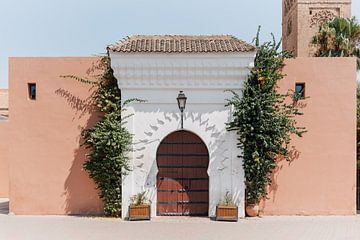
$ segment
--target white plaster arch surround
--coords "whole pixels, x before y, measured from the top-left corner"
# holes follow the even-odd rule
[[[215,216],[216,206],[228,190],[232,195],[239,207],[239,217],[244,217],[244,176],[241,159],[237,156],[242,152],[237,148],[236,133],[226,131],[226,124],[231,118],[231,107],[225,107],[226,99],[232,95],[224,90],[230,89],[236,91],[240,90],[254,58],[255,53],[197,54],[136,54],[110,53],[112,66],[124,99],[139,98],[146,100],[146,103],[133,103],[128,108],[128,114],[134,114],[129,120],[127,126],[130,132],[134,134],[134,150],[130,155],[130,163],[132,170],[123,180],[123,191],[122,202],[123,206],[122,217],[127,217],[131,196],[144,190],[151,201],[151,215],[156,217],[156,204],[157,198],[156,183],[157,170],[156,155],[159,144],[167,135],[180,129],[180,115],[176,100],[177,95],[180,90],[184,91],[188,99],[184,115],[184,129],[198,135],[205,143],[209,152],[209,165],[208,169],[209,181],[209,216]]]

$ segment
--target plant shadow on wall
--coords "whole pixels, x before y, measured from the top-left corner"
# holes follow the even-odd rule
[[[269,188],[275,179],[276,171],[279,171],[278,165],[282,158],[290,162],[299,155],[295,148],[291,148],[290,144],[292,135],[302,136],[306,131],[304,127],[298,127],[295,117],[302,114],[299,110],[298,100],[295,94],[280,94],[277,90],[277,84],[284,76],[281,72],[284,66],[284,59],[292,57],[291,54],[285,51],[279,51],[282,42],[277,43],[274,37],[272,42],[266,42],[260,45],[259,40],[260,27],[255,40],[258,49],[254,63],[254,66],[245,82],[242,96],[233,91],[233,97],[229,99],[227,105],[234,108],[232,121],[228,123],[228,131],[236,131],[238,138],[237,146],[243,150],[243,166],[245,174],[246,196],[246,204],[249,209],[254,208],[258,209],[259,203],[267,197]]]
[[[125,106],[131,102],[140,100],[134,99],[121,102],[121,93],[117,85],[117,81],[113,75],[109,57],[101,57],[97,63],[93,65],[89,71],[93,80],[72,75],[63,76],[91,86],[93,91],[90,98],[83,101],[74,96],[66,90],[59,89],[58,94],[66,98],[69,104],[78,111],[82,111],[81,116],[88,112],[91,116],[86,125],[81,130],[80,148],[75,151],[75,160],[71,168],[69,177],[66,181],[65,186],[67,193],[67,209],[72,210],[71,204],[76,204],[76,199],[80,199],[83,194],[72,189],[72,185],[76,177],[76,173],[84,169],[94,181],[98,190],[99,196],[103,203],[103,211],[106,216],[117,217],[121,217],[121,185],[123,176],[130,170],[128,162],[128,154],[131,150],[132,146],[132,136],[125,127],[126,119],[131,116],[125,114],[126,109]]]
[[[153,119],[146,117],[146,121],[142,137],[140,133],[134,141],[134,170],[136,169],[135,185],[140,186],[146,186],[142,190],[147,191],[148,198],[153,199],[156,194],[157,177],[158,169],[155,154],[153,155],[153,159],[149,159],[147,153],[147,149],[151,149],[159,145],[164,138],[168,134],[175,132],[179,130],[180,120],[179,112],[172,106],[162,106],[162,108],[155,108],[151,110],[146,106],[137,105],[137,113],[142,116],[157,116]],[[196,131],[193,131],[196,135],[202,138],[208,150],[210,156],[210,160],[207,172],[210,179],[218,179],[221,175],[226,176],[242,174],[241,164],[235,165],[231,163],[231,152],[226,144],[227,133],[223,131],[224,126],[212,122],[210,116],[214,116],[224,109],[220,104],[216,110],[216,106],[210,106],[207,108],[193,112],[187,111],[184,116],[185,130],[192,132],[190,125],[195,126]],[[222,189],[220,184],[213,184],[209,186],[209,192],[218,193],[220,196],[212,196],[215,200],[210,199],[209,205],[210,209],[215,209],[217,203],[216,199],[224,195],[227,191],[231,191],[230,187]],[[237,202],[241,197],[241,192],[235,192],[233,197]],[[208,141],[203,137],[208,135]],[[188,196],[190,201],[194,196]],[[178,185],[184,185],[180,181]]]
[[[78,147],[74,152],[74,156],[72,164],[69,170],[69,174],[65,181],[64,186],[65,190],[63,194],[66,198],[65,210],[67,214],[94,214],[102,212],[97,195],[97,193],[93,188],[93,184],[90,182],[88,174],[83,170],[83,165],[86,159],[86,155],[88,151],[84,145],[84,140],[78,135]],[[57,89],[54,93],[58,96],[64,98],[69,107],[75,111],[72,121],[86,122],[78,126],[79,135],[85,129],[93,127],[103,116],[96,108],[94,101],[94,95],[96,91],[96,85],[89,85],[87,97],[82,98],[72,91],[62,88]],[[93,77],[95,70],[95,63],[86,71],[84,79]]]

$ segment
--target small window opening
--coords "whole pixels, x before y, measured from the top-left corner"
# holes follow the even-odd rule
[[[311,11],[310,9],[310,15],[314,14],[313,13],[312,9]]]
[[[304,99],[305,97],[305,83],[296,83],[295,86],[295,98],[298,99]]]
[[[30,100],[36,100],[36,83],[28,83],[28,95]]]

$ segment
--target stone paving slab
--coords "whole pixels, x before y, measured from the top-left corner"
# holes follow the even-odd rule
[[[284,240],[356,240],[360,239],[360,216],[305,217],[267,217],[251,219],[243,219],[236,223],[228,222],[217,222],[204,218],[161,217],[155,218],[151,221],[137,222],[130,222],[119,219],[81,217],[59,216],[20,216],[0,215],[0,240],[37,240],[82,240],[80,239],[93,240],[103,239],[110,240],[124,240],[133,239],[140,240],[144,239],[149,240],[153,239],[162,240],[190,240],[194,239],[199,240],[239,240],[244,239],[265,240],[269,239]]]

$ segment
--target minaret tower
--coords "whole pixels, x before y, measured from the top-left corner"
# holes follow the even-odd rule
[[[312,38],[318,30],[320,25],[324,22],[332,19],[335,17],[339,16],[348,18],[351,17],[351,0],[283,0],[282,8],[283,8],[282,24],[283,46],[284,50],[292,51],[297,57],[311,57],[314,51],[310,45]]]

